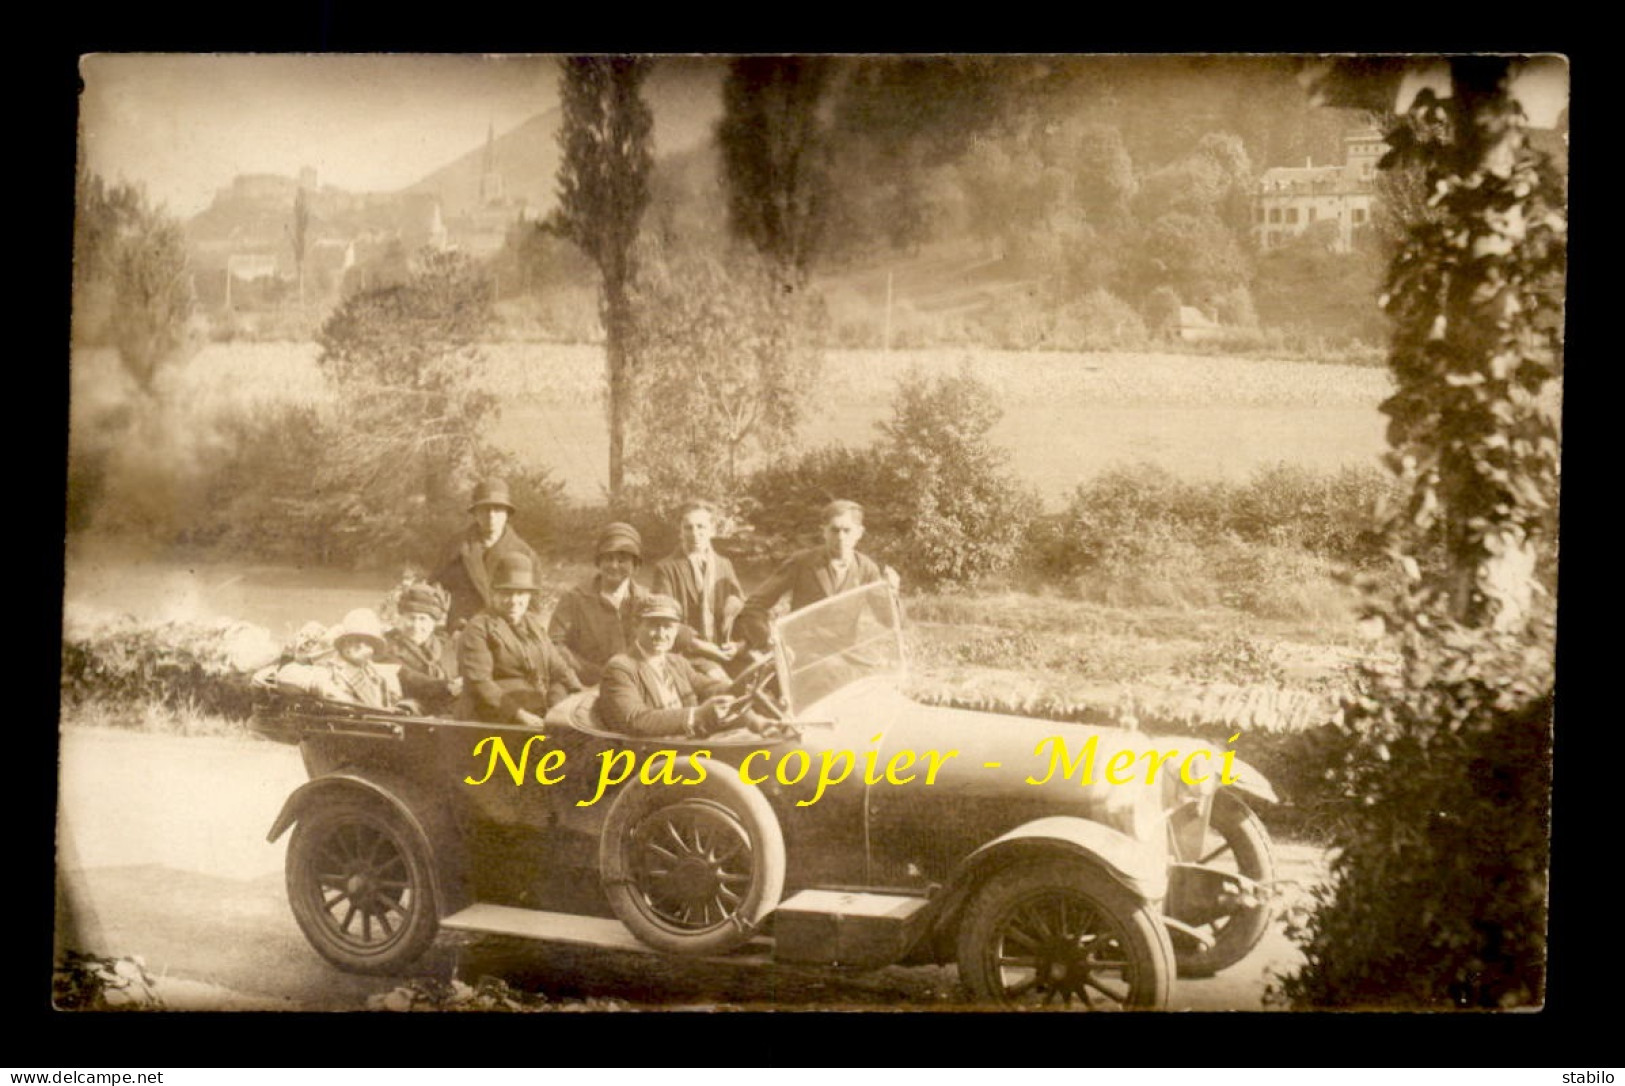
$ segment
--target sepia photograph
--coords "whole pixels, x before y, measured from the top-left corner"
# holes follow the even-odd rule
[[[1569,61],[1560,55],[1015,54],[619,55],[90,53],[79,58],[51,1004],[59,1011],[399,1012],[1538,1011],[1563,998],[1547,969],[1569,186]]]

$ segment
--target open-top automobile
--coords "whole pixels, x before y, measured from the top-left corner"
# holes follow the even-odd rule
[[[292,828],[286,863],[289,904],[315,951],[346,971],[395,972],[410,968],[444,928],[672,954],[864,970],[899,963],[953,963],[971,1004],[1143,1009],[1165,1006],[1175,975],[1205,976],[1245,958],[1268,927],[1274,863],[1269,839],[1247,800],[1274,802],[1268,782],[1229,753],[1192,740],[1157,740],[1138,732],[923,705],[907,698],[902,609],[895,591],[884,583],[860,587],[777,620],[771,654],[740,676],[735,689],[755,724],[701,738],[632,738],[607,730],[594,714],[595,690],[571,696],[548,714],[544,730],[353,708],[280,692],[263,676],[256,730],[300,747],[310,779],[289,797],[269,833],[273,841]]]

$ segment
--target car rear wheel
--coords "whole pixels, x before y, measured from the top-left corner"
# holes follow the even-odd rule
[[[973,1001],[982,1005],[1068,1009],[1156,1009],[1166,1005],[1173,969],[1169,940],[1154,910],[1089,865],[1068,859],[1018,865],[995,873],[969,904],[959,929],[957,961],[961,980]]]
[[[1272,910],[1265,893],[1276,877],[1272,843],[1259,817],[1244,803],[1221,791],[1214,800],[1207,836],[1196,862],[1204,871],[1172,870],[1166,908],[1170,917],[1206,935],[1212,943],[1206,948],[1176,927],[1171,934],[1180,977],[1208,977],[1243,960],[1255,948],[1268,929]]]
[[[411,964],[431,945],[439,925],[431,887],[429,858],[414,832],[397,813],[382,804],[351,797],[316,803],[300,816],[287,850],[286,876],[289,901],[296,920],[311,946],[331,963],[350,972],[391,974]]]
[[[635,785],[623,791],[607,816],[601,841],[600,865],[607,898],[617,917],[644,943],[669,952],[689,955],[723,953],[747,942],[780,901],[786,869],[785,845],[777,818],[762,793],[729,774],[714,774],[694,786]]]

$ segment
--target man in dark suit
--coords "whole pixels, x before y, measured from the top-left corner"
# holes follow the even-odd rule
[[[506,556],[523,556],[538,570],[541,563],[536,553],[507,523],[514,511],[506,481],[493,477],[476,485],[469,509],[473,523],[453,544],[450,555],[433,577],[451,595],[446,620],[448,631],[455,633],[470,619],[493,604],[491,576],[498,562]],[[532,593],[534,607],[536,593]]]
[[[719,665],[731,659],[737,647],[730,643],[733,623],[744,601],[744,593],[730,559],[715,552],[711,543],[716,528],[715,508],[706,502],[698,501],[687,503],[679,513],[680,549],[651,567],[651,591],[674,598],[682,609],[685,623],[694,631],[694,639],[683,653],[702,673],[716,679],[725,675]]]
[[[722,693],[728,684],[699,674],[685,658],[671,652],[684,616],[676,600],[664,595],[648,595],[639,601],[635,641],[628,651],[612,657],[603,670],[595,712],[604,727],[629,735],[643,737],[674,736],[701,738],[719,730],[749,724],[757,719],[749,713],[725,721],[735,700]]]
[[[896,573],[855,550],[864,533],[862,507],[855,502],[839,500],[830,503],[823,509],[823,545],[798,552],[785,562],[748,598],[735,625],[737,634],[754,653],[768,649],[772,621],[776,614],[797,610],[864,584],[888,580],[895,586],[898,582]]]
[[[545,624],[530,606],[540,587],[532,561],[523,555],[510,555],[500,558],[492,575],[493,605],[467,622],[459,640],[458,666],[465,688],[456,714],[461,718],[500,723],[516,723],[539,729],[546,711],[582,686],[567,661],[551,643]]]

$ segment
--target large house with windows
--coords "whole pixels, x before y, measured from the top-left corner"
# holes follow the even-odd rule
[[[1260,249],[1271,249],[1321,223],[1330,223],[1335,229],[1331,243],[1335,251],[1346,252],[1352,247],[1355,231],[1370,224],[1376,197],[1376,166],[1387,147],[1378,133],[1369,130],[1344,138],[1345,164],[1336,166],[1273,167],[1263,171],[1254,200],[1253,230]]]

